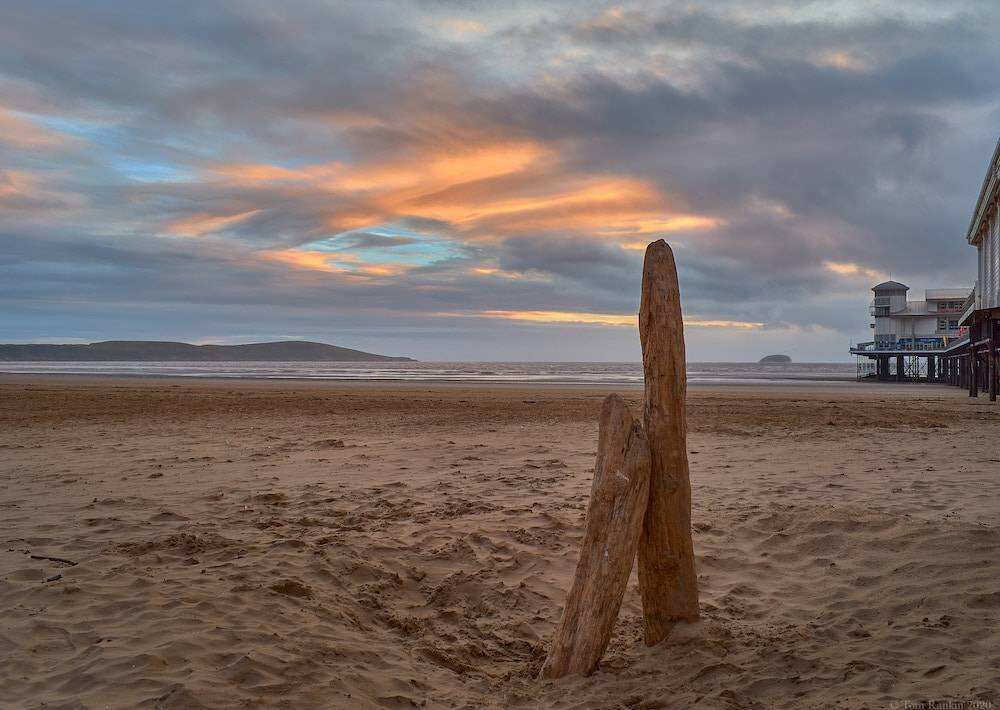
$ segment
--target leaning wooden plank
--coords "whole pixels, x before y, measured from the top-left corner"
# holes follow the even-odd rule
[[[619,395],[610,395],[604,401],[600,417],[598,450],[585,531],[575,575],[550,651],[541,671],[542,677],[557,678],[569,674],[589,674],[594,671],[608,644],[634,561],[648,498],[649,468],[649,446],[641,426]]]
[[[685,402],[686,390],[685,349],[677,273],[671,248],[662,239],[647,246],[644,263],[639,321],[645,376],[644,422],[651,455],[650,495],[639,551],[639,579],[644,615],[644,641],[652,646],[666,638],[676,620],[693,621],[699,616],[697,581],[691,531],[691,493],[687,455]]]

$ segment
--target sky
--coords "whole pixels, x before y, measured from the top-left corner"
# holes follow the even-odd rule
[[[661,236],[672,245],[678,265],[689,361],[748,361],[777,351],[805,361],[847,361],[849,343],[869,339],[870,286],[892,275],[920,299],[924,288],[972,286],[976,257],[964,234],[1000,129],[1000,8],[989,2],[926,2],[714,0],[710,2],[323,1],[9,0],[0,4],[0,342],[87,342],[106,339],[155,339],[229,343],[301,338],[428,360],[638,360],[636,317],[644,246]]]

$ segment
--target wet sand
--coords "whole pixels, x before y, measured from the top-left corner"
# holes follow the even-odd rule
[[[592,470],[602,388],[171,380],[0,375],[0,707],[240,707],[879,708],[932,697],[1000,702],[1000,407],[952,388],[922,385],[816,385],[691,388],[689,405],[695,540],[704,620],[680,627],[659,647],[643,647],[634,575],[608,653],[593,677],[535,680],[573,572]],[[641,391],[622,391],[637,410]],[[76,566],[29,555],[65,558]]]

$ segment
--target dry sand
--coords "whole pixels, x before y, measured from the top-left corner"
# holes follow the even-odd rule
[[[596,675],[551,682],[534,680],[573,572],[593,463],[601,389],[375,385],[287,382],[217,382],[0,376],[0,707],[239,707],[882,708],[910,700],[945,697],[1000,703],[1000,407],[950,388],[920,385],[693,388],[689,400],[695,538],[704,621],[677,627],[665,644],[642,646],[634,576],[609,651]],[[29,554],[68,558],[77,566],[31,558]],[[624,393],[638,407],[639,391]]]

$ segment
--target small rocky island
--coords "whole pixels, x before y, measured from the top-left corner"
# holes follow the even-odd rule
[[[775,354],[771,355],[768,355],[762,358],[758,362],[758,364],[788,364],[792,362],[792,360],[789,356],[781,354]]]

